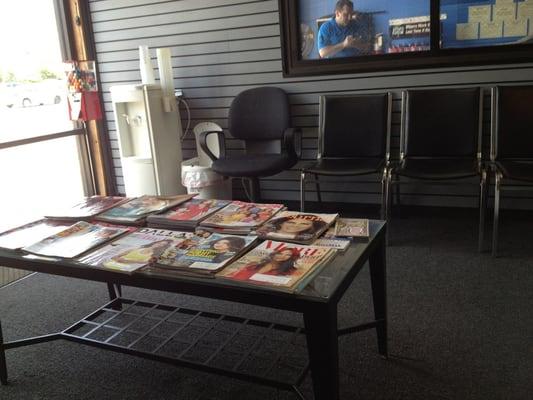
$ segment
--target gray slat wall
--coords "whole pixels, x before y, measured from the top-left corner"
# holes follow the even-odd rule
[[[303,160],[316,158],[318,110],[318,95],[330,93],[366,93],[392,91],[394,96],[392,143],[392,157],[397,158],[399,141],[400,93],[402,89],[414,88],[480,86],[485,89],[485,119],[484,146],[486,156],[488,151],[490,100],[489,91],[491,86],[499,84],[520,84],[533,83],[533,64],[474,67],[336,75],[287,79],[282,76],[280,41],[280,29],[277,0],[91,0],[90,7],[105,109],[119,191],[124,191],[115,124],[110,99],[109,88],[114,85],[140,83],[138,45],[146,45],[151,48],[155,67],[155,47],[171,47],[175,87],[182,89],[191,111],[191,128],[201,121],[213,121],[226,128],[228,108],[234,96],[245,89],[265,85],[282,87],[290,96],[293,126],[303,128]],[[402,184],[402,202],[406,204],[459,206],[473,207],[477,205],[478,186],[476,180],[459,187]],[[328,180],[322,186],[323,198],[327,201],[362,203],[379,203],[380,176]],[[263,198],[270,200],[295,200],[299,198],[298,173],[296,169],[261,181]],[[533,193],[521,192],[513,197],[506,196],[502,207],[531,208]],[[183,144],[183,158],[187,159],[196,155],[194,136],[188,135]],[[240,151],[243,147],[238,140],[230,139],[228,145],[230,151]],[[243,196],[241,183],[237,181],[233,184],[235,196]],[[310,184],[307,198],[311,201],[315,198]],[[182,107],[182,125],[186,124],[186,113]]]

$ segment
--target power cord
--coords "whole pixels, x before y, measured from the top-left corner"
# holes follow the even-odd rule
[[[182,142],[189,131],[191,122],[191,117],[190,108],[188,104],[183,98],[184,97],[178,96],[180,97],[176,97],[176,99],[178,107],[178,112],[179,110],[179,104],[182,103],[185,107],[187,114],[187,121],[186,128],[184,129],[182,134],[180,138],[180,142]]]

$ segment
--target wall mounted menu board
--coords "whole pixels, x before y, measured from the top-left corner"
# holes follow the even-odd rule
[[[322,75],[326,74],[450,66],[533,62],[533,0],[312,0],[279,0],[280,21],[282,30],[281,39],[284,76]]]

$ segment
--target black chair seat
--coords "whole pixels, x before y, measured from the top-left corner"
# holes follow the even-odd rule
[[[496,161],[496,165],[501,172],[505,178],[522,181],[529,182],[533,182],[533,162],[525,162],[505,160]]]
[[[412,178],[434,180],[460,179],[479,175],[478,161],[469,159],[454,159],[405,159],[401,165],[394,170],[395,174]]]
[[[335,176],[352,175],[358,175],[369,174],[375,172],[382,172],[385,163],[383,158],[353,158],[347,159],[343,158],[341,159],[322,159],[309,166],[304,169],[304,172],[315,173],[315,174]]]
[[[214,161],[211,167],[213,171],[225,176],[236,177],[262,177],[274,175],[292,167],[296,164],[297,160],[285,154],[251,154],[249,155],[236,155],[229,158],[222,158]]]

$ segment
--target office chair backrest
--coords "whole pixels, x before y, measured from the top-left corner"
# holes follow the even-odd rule
[[[228,127],[232,136],[238,139],[245,140],[267,140],[282,139],[284,130],[290,126],[289,102],[287,94],[281,89],[273,87],[261,87],[250,89],[242,92],[235,97],[230,107],[228,118],[229,118]]]
[[[481,157],[481,130],[482,114],[481,89],[476,87],[463,89],[410,90],[402,92],[402,113],[401,158],[417,157],[460,158]]]
[[[320,96],[319,107],[319,158],[385,157],[388,153],[390,127],[391,93],[359,95],[330,95]]]
[[[496,122],[491,125],[497,130],[493,131],[493,137],[491,154],[493,159],[501,159],[505,158],[518,159],[533,159],[533,85],[529,86],[507,86],[497,87],[493,93],[493,100],[496,104],[496,108],[493,112]]]

